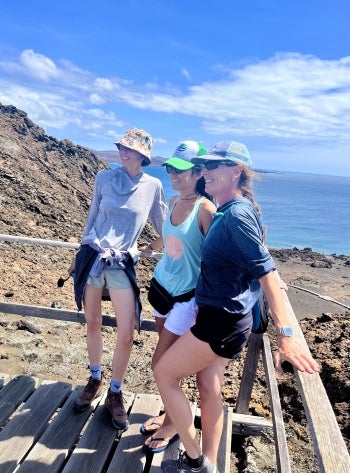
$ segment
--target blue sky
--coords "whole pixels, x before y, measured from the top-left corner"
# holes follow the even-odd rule
[[[67,138],[75,143],[97,150],[114,150],[113,143],[130,127],[145,128],[154,138],[153,155],[169,157],[179,142],[186,139],[200,140],[207,148],[222,140],[232,139],[243,142],[249,147],[255,168],[350,176],[350,5],[348,0],[214,0],[193,1],[189,0],[110,0],[92,1],[62,0],[55,2],[36,0],[21,2],[3,0],[0,4],[0,103],[11,104],[25,111],[33,121],[44,128],[46,133],[59,139]]]

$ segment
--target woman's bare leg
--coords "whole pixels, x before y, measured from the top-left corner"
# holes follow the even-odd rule
[[[201,371],[197,374],[197,386],[199,390],[201,402],[201,417],[202,439],[202,449],[204,453],[214,465],[216,465],[219,446],[221,438],[223,426],[223,406],[221,393],[225,370],[227,364],[227,360],[223,358],[217,358],[206,368]]]
[[[192,374],[203,370],[218,358],[211,349],[207,343],[201,341],[192,335],[191,331],[189,331],[181,337],[167,350],[154,368],[154,375],[167,412],[171,418],[176,430],[179,434],[188,455],[192,458],[197,458],[202,454],[196,435],[196,431],[194,427],[190,405],[179,384],[180,380]]]
[[[87,283],[84,293],[84,311],[86,323],[87,343],[88,356],[90,365],[100,365],[102,360],[103,340],[101,330],[102,321],[101,308],[101,303],[102,289],[93,287]]]
[[[109,289],[110,296],[117,320],[117,341],[113,356],[112,369],[112,380],[122,382],[129,362],[134,337],[135,319],[135,296],[132,288],[125,289]]]
[[[159,338],[157,346],[152,359],[152,370],[163,355],[169,348],[179,337],[179,336],[169,331],[164,327],[159,334]],[[157,431],[156,435],[153,436],[156,438],[161,438],[168,439],[172,437],[176,434],[176,430],[169,417],[165,412],[162,416],[157,416],[154,420],[162,424],[162,426]],[[145,445],[146,445],[152,448],[162,447],[166,441],[162,441],[154,440],[150,437],[145,441]],[[162,320],[166,319],[159,319]]]

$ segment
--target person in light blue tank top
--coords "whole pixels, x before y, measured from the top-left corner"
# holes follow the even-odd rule
[[[169,174],[173,189],[178,191],[178,195],[174,196],[169,203],[169,211],[162,229],[163,256],[157,264],[154,271],[154,275],[151,285],[156,282],[158,290],[167,292],[172,300],[172,306],[165,310],[159,303],[160,297],[151,299],[151,288],[149,294],[149,300],[153,305],[159,339],[152,361],[152,368],[168,348],[184,333],[194,324],[196,315],[196,306],[194,294],[200,270],[200,251],[207,231],[212,221],[212,216],[216,208],[204,190],[204,181],[202,177],[202,167],[191,164],[190,160],[207,152],[199,143],[191,141],[184,141],[177,147],[172,157],[163,164]],[[147,439],[143,447],[145,452],[157,453],[166,449],[177,437],[176,431],[170,419],[165,414],[150,418],[141,426],[140,431],[145,435],[157,432],[155,436]],[[160,247],[159,239],[149,244],[149,250]],[[148,248],[139,249],[143,251]]]
[[[163,257],[158,263],[154,271],[154,276],[161,285],[165,287],[172,296],[176,296],[190,291],[196,287],[200,269],[200,252],[204,239],[204,235],[199,226],[198,219],[198,214],[200,206],[206,198],[204,197],[198,197],[190,214],[180,225],[174,225],[171,220],[173,212],[176,206],[181,204],[181,198],[178,196],[170,209],[162,231],[164,243]]]

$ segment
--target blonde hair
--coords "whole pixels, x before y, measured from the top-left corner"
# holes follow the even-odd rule
[[[242,171],[240,176],[239,187],[244,197],[248,198],[256,209],[261,218],[261,210],[259,205],[255,201],[253,195],[253,180],[260,180],[261,178],[252,170],[241,164],[242,168]],[[263,233],[262,238],[263,245],[266,245],[266,239],[267,227],[263,225],[262,228]]]
[[[242,170],[240,177],[239,184],[238,184],[243,196],[249,199],[260,215],[261,215],[261,211],[259,205],[255,202],[253,194],[253,180],[259,180],[260,178],[254,171],[247,167],[241,164]]]

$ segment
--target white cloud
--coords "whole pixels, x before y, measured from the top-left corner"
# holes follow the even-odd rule
[[[91,103],[96,105],[100,105],[104,103],[105,103],[105,99],[103,98],[99,95],[95,93],[92,93],[89,97],[89,99]]]
[[[165,144],[169,141],[163,138],[157,137],[158,138],[154,138],[154,143],[161,144]]]
[[[94,81],[94,85],[97,90],[110,92],[114,90],[115,86],[112,80],[104,78],[98,78]]]
[[[52,78],[56,78],[61,74],[52,60],[41,54],[37,54],[32,50],[26,50],[21,53],[20,59],[22,66],[22,71],[36,78],[46,81],[50,80]]]
[[[241,136],[265,136],[284,139],[295,138],[312,141],[326,138],[330,140],[347,140],[349,136],[350,94],[350,57],[334,61],[323,61],[315,57],[296,54],[280,54],[268,60],[256,63],[237,70],[230,71],[225,81],[204,83],[190,88],[187,93],[178,96],[161,93],[144,94],[137,92],[131,92],[127,100],[135,107],[168,113],[174,112],[197,116],[204,119],[205,132],[215,134],[224,128],[230,131],[239,129]]]
[[[204,82],[183,90],[170,82],[162,85],[158,83],[136,84],[126,78],[98,77],[92,72],[84,70],[65,60],[60,61],[58,66],[53,60],[31,50],[25,50],[16,60],[0,62],[0,67],[4,72],[0,81],[0,99],[2,103],[12,104],[26,111],[32,119],[42,126],[54,129],[67,129],[90,130],[92,134],[98,129],[102,137],[116,134],[110,128],[127,126],[126,120],[119,118],[114,110],[128,110],[129,118],[138,111],[165,114],[165,120],[175,115],[192,117],[200,123],[203,134],[220,136],[238,134],[242,137],[270,139],[296,147],[301,143],[312,144],[343,145],[349,141],[350,105],[350,57],[333,60],[322,60],[316,57],[290,53],[280,53],[266,60],[229,69],[221,66],[220,77],[226,74],[225,80],[213,80]],[[188,72],[183,68],[182,75],[189,76]]]
[[[181,72],[183,76],[187,78],[188,79],[190,79],[190,75],[188,70],[184,68],[183,68]]]

